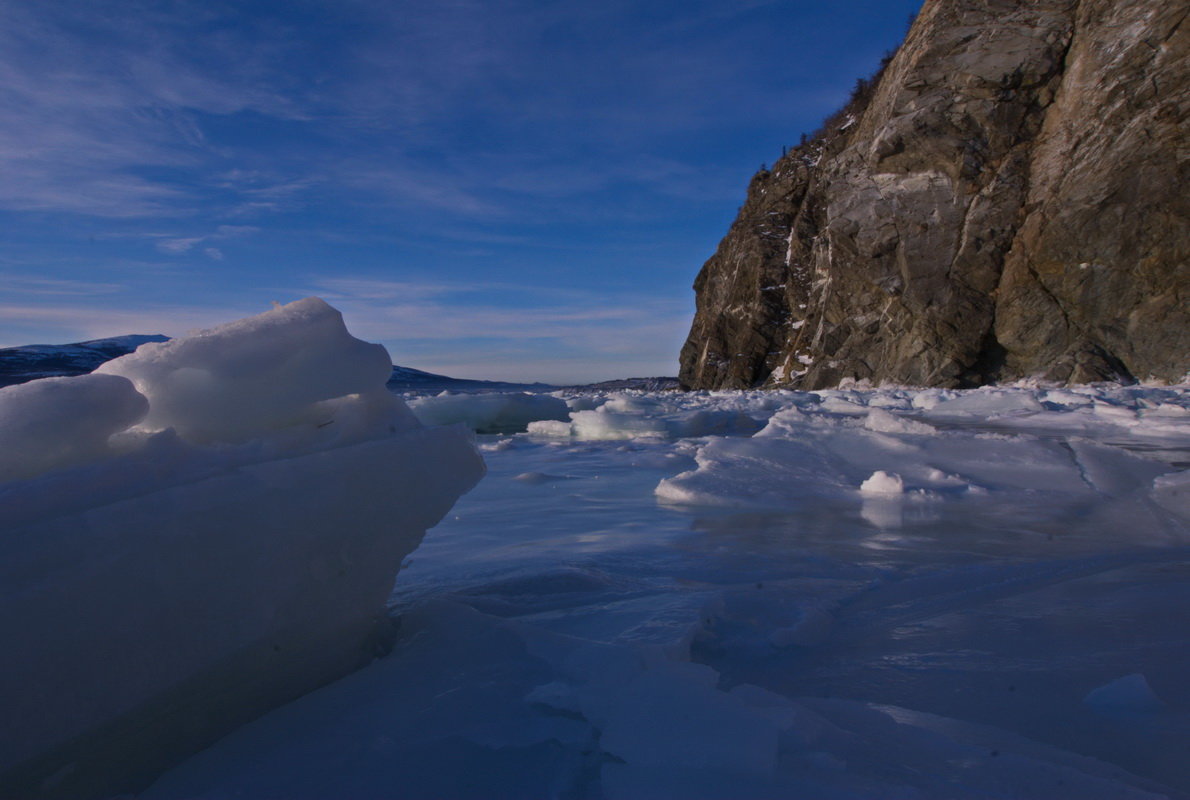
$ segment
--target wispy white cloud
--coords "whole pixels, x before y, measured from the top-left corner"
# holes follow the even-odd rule
[[[276,90],[267,61],[257,54],[269,50],[269,41],[237,42],[230,36],[208,36],[199,44],[187,29],[187,23],[203,21],[200,7],[176,4],[169,9],[121,0],[97,5],[51,1],[31,3],[0,1],[0,158],[6,166],[0,186],[0,208],[78,212],[103,217],[185,214],[195,199],[185,183],[150,176],[151,169],[200,170],[212,149],[194,114],[230,114],[249,109],[276,116],[298,116],[292,102]]]
[[[192,251],[196,246],[213,241],[233,239],[250,235],[259,231],[259,227],[243,225],[226,225],[220,225],[211,233],[199,236],[179,237],[164,235],[155,233],[146,235],[146,238],[157,239],[156,248],[162,252],[174,255],[180,255]],[[202,252],[212,259],[221,261],[225,258],[222,250],[216,247],[205,247]]]
[[[181,254],[190,251],[194,246],[203,241],[203,237],[193,237],[189,238],[179,238],[163,239],[156,244],[157,248],[163,252],[174,254]]]
[[[397,150],[374,152],[368,160],[350,155],[327,169],[334,175],[326,178],[357,194],[354,201],[363,204],[379,204],[408,209],[447,211],[466,217],[491,217],[499,215],[503,209],[498,202],[484,197],[484,179],[455,169],[446,161],[430,164],[418,163]]]
[[[222,224],[217,227],[211,238],[215,238],[224,239],[245,236],[260,232],[261,229],[257,226],[247,225],[236,225]]]
[[[236,198],[221,198],[226,214],[250,215],[286,210],[315,183],[327,183],[399,205],[421,205],[478,216],[501,211],[500,191],[545,199],[583,195],[622,180],[661,184],[698,166],[673,159],[659,171],[640,159],[641,143],[722,118],[716,94],[701,91],[709,73],[720,81],[733,43],[715,45],[714,54],[690,46],[689,32],[729,14],[720,2],[673,17],[685,24],[612,31],[634,13],[620,3],[494,4],[460,0],[431,4],[352,2],[326,14],[356,31],[349,43],[233,8],[202,4],[157,4],[127,0],[93,4],[5,1],[0,4],[0,154],[9,167],[0,188],[0,206],[16,209],[63,210],[113,217],[193,213],[204,200],[203,187],[232,191]],[[252,113],[291,125],[282,150],[213,139],[203,118]],[[592,31],[566,50],[552,33],[586,27]],[[460,148],[472,120],[481,120],[484,139]],[[611,44],[617,48],[612,58],[589,50]],[[603,154],[600,168],[582,155]],[[602,68],[593,74],[589,63],[598,56]]]
[[[231,200],[222,208],[221,213],[228,218],[251,219],[276,214],[301,210],[305,205],[304,195],[319,184],[321,179],[308,174],[293,177],[277,170],[265,171],[259,170],[231,169],[203,179],[212,188],[230,194]],[[305,171],[314,168],[314,164],[326,156],[311,156],[308,163],[302,167]]]
[[[15,274],[0,274],[0,293],[11,296],[29,296],[46,297],[69,296],[88,296],[110,294],[121,291],[126,287],[116,283],[66,279],[61,279]]]
[[[344,277],[314,278],[310,283],[314,292],[329,300],[344,300],[365,302],[380,301],[423,301],[466,290],[468,286],[460,283],[438,282],[400,281]]]

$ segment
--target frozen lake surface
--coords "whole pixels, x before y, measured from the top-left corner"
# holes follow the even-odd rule
[[[1022,387],[964,392],[898,390],[773,393],[567,395],[570,422],[538,400],[507,411],[522,422],[527,405],[545,409],[527,433],[479,436],[489,475],[426,538],[401,572],[391,603],[400,630],[392,653],[371,666],[261,718],[165,775],[143,797],[644,798],[1051,798],[1190,797],[1190,500],[1190,394],[1183,388],[1106,387],[1052,390]]]

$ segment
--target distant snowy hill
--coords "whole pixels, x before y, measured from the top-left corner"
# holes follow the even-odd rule
[[[167,341],[168,337],[161,335],[127,335],[61,345],[30,345],[0,349],[0,386],[13,385],[44,377],[70,376],[88,373],[107,361],[133,352],[143,343]]]
[[[678,377],[648,377],[646,378],[631,378],[612,380],[568,388],[576,388],[597,391],[611,391],[634,390],[655,392],[662,391],[671,391],[680,389]]]
[[[18,384],[39,378],[77,375],[89,373],[106,361],[131,353],[144,343],[166,341],[169,337],[161,335],[127,335],[62,345],[29,345],[0,349],[0,387]],[[445,391],[465,393],[512,392],[547,392],[562,388],[602,390],[639,389],[649,391],[659,391],[677,388],[677,378],[629,378],[581,386],[561,387],[544,383],[520,383],[453,378],[408,367],[394,366],[386,388],[397,393],[435,394]]]
[[[39,344],[0,349],[0,387],[18,384],[45,377],[71,376],[89,373],[105,362],[132,352],[144,343],[166,341],[169,337],[161,335],[127,335],[60,345]],[[392,376],[387,385],[390,390],[400,392],[437,393],[445,390],[461,392],[549,391],[558,387],[540,383],[522,384],[491,381],[459,379],[394,365]]]
[[[437,393],[444,391],[467,393],[531,392],[535,393],[548,392],[560,389],[595,391],[621,391],[625,390],[658,391],[678,390],[679,386],[678,379],[673,377],[626,378],[587,384],[561,386],[542,383],[516,383],[495,381],[460,379],[426,372],[406,367],[394,366],[392,376],[387,385],[390,390],[398,392],[415,392],[421,394]]]

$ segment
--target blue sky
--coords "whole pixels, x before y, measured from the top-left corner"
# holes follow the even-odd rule
[[[733,219],[752,173],[821,122],[900,39],[919,0],[656,0],[490,0],[285,2],[0,0],[0,345],[71,341],[127,333],[183,333],[316,293],[341,309],[356,336],[384,343],[398,364],[465,377],[565,382],[676,373],[677,353],[693,314],[692,280]]]

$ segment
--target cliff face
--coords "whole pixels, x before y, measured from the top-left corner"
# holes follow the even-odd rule
[[[1190,369],[1190,130],[1190,33],[1185,0],[927,0],[905,42],[877,80],[811,140],[754,177],[741,213],[696,280],[697,314],[681,356],[680,379],[687,388],[827,387],[847,378],[954,387],[1031,376],[1074,382],[1130,377],[1178,380]]]

